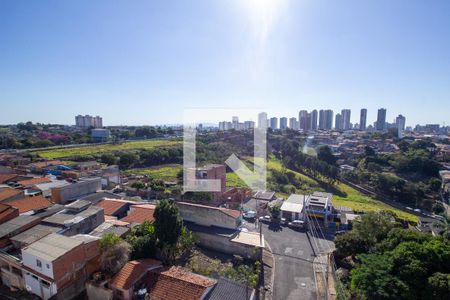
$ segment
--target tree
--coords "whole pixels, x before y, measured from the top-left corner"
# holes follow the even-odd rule
[[[127,240],[130,244],[132,248],[131,257],[133,259],[138,259],[152,257],[156,252],[156,242],[155,229],[153,225],[148,221],[144,221],[142,224],[134,226],[131,231],[129,235],[127,236]]]
[[[119,271],[126,263],[129,259],[131,249],[130,245],[126,242],[120,239],[117,235],[113,234],[108,234],[102,238],[100,243],[102,251],[100,262],[100,266],[102,271],[109,274],[113,275]]]
[[[337,256],[342,257],[354,256],[360,253],[363,253],[367,251],[367,247],[365,241],[359,237],[359,235],[352,231],[351,231],[344,234],[337,236],[335,240],[336,254]]]
[[[117,159],[116,158],[113,154],[105,153],[107,154],[102,154],[100,158],[101,162],[106,164],[108,165],[112,165],[116,164]]]
[[[141,181],[138,181],[134,182],[131,186],[131,187],[136,189],[138,190],[143,189],[145,188],[145,184]]]
[[[154,214],[155,221],[154,223],[155,229],[155,233],[159,243],[162,245],[174,246],[177,242],[182,232],[183,224],[177,207],[173,201],[165,200],[161,200],[156,207]]]
[[[385,238],[389,232],[394,226],[392,221],[392,217],[389,213],[385,213],[369,212],[369,213],[362,215],[359,220],[355,220],[353,225],[353,229],[359,237],[366,242],[369,248],[373,246],[378,242]]]
[[[322,146],[321,148],[320,146],[317,152],[317,158],[331,165],[335,165],[337,160],[337,158],[332,154],[331,149],[329,146]]]
[[[442,229],[442,231],[441,235],[445,238],[450,240],[450,215],[448,214],[444,214],[442,219],[434,223],[435,226]]]
[[[440,300],[445,300],[449,299],[450,291],[450,274],[446,274],[438,272],[437,272],[432,275],[432,276],[428,278],[427,297],[428,295],[427,299]]]

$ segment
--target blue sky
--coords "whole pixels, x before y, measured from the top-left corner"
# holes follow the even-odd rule
[[[377,107],[387,107],[389,122],[400,112],[406,116],[408,125],[419,123],[450,123],[450,1],[391,1],[252,0],[132,1],[37,1],[3,0],[0,5],[0,125],[30,120],[35,122],[73,124],[75,114],[103,115],[105,125],[181,123],[184,108],[207,108],[262,108],[272,116],[297,116],[300,109],[332,109],[336,112],[344,108],[352,108],[352,121],[357,123],[360,108],[367,107],[369,123],[375,120]]]

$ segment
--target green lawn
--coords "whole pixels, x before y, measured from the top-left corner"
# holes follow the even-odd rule
[[[147,175],[151,177],[151,178],[165,180],[176,180],[178,174],[181,169],[182,171],[182,165],[177,164],[173,164],[171,165],[164,165],[156,166],[148,168],[136,169],[132,169],[124,171],[125,174],[129,174],[142,175],[140,176]]]
[[[91,155],[101,153],[106,153],[111,152],[128,150],[145,149],[152,149],[156,147],[165,147],[177,145],[181,145],[181,141],[173,140],[148,140],[144,141],[136,141],[126,142],[119,144],[107,144],[87,146],[83,147],[69,148],[64,148],[45,150],[35,151],[35,153],[44,158],[51,159],[62,158],[67,157],[87,155]]]

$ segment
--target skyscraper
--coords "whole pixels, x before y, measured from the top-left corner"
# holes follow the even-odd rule
[[[406,118],[402,115],[401,114],[396,117],[396,127],[400,130],[404,131],[405,130],[405,126]]]
[[[274,117],[270,118],[270,127],[273,131],[274,130],[278,128],[278,118]]]
[[[297,130],[298,128],[298,123],[296,118],[294,117],[293,117],[289,119],[289,127],[292,129]]]
[[[331,110],[321,110],[319,114],[319,126],[321,123],[321,129],[331,130],[333,126],[333,111]]]
[[[305,110],[301,110],[299,113],[299,125],[301,130],[307,131],[309,129],[308,118],[307,119],[308,112]]]
[[[362,108],[360,112],[360,117],[359,130],[364,131],[366,130],[367,114],[367,109]]]
[[[341,112],[342,121],[341,119],[342,127],[341,129],[346,130],[352,129],[351,128],[350,122],[351,114],[351,110],[349,109],[343,109]]]
[[[311,129],[313,130],[317,130],[318,126],[318,112],[317,110],[313,110],[311,113]]]
[[[281,117],[280,120],[280,129],[282,129],[282,130],[287,128],[288,121],[286,117]]]
[[[267,128],[268,122],[267,117],[267,113],[263,112],[262,112],[258,114],[258,128]]]
[[[386,128],[386,110],[385,108],[382,108],[378,109],[378,111],[376,125],[376,130],[381,131],[385,130]]]
[[[341,114],[339,113],[337,113],[335,117],[335,129],[338,130],[342,130],[343,128],[343,119]]]

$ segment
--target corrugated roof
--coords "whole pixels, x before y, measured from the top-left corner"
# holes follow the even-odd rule
[[[61,235],[60,234],[52,233],[22,249],[22,251],[43,259],[44,260],[51,262],[62,256],[79,245],[83,244],[83,241]]]
[[[148,276],[148,283],[150,298],[156,300],[164,300],[168,299],[175,300],[201,300],[207,288],[211,287],[216,284],[216,280],[192,273],[183,268],[174,266],[169,268],[165,268],[161,270],[151,271]]]
[[[67,225],[73,223],[77,223],[84,220],[84,219],[96,214],[103,209],[96,207],[92,206],[76,214],[66,213],[62,211],[44,219],[43,221],[54,224],[61,225]]]
[[[21,243],[27,245],[31,244],[48,235],[52,233],[56,233],[57,231],[61,230],[61,228],[39,224],[11,238],[12,241]]]
[[[254,295],[254,290],[244,285],[225,278],[221,277],[212,291],[208,295],[205,300],[221,300],[225,299],[240,300],[248,300],[253,299]]]
[[[130,289],[136,282],[138,280],[144,276],[147,270],[160,266],[161,266],[161,262],[157,260],[151,259],[142,259],[138,260],[130,261],[111,279],[110,286],[126,290]]]
[[[0,184],[6,183],[12,179],[18,176],[16,175],[18,174],[0,174]]]
[[[27,197],[16,200],[10,201],[8,201],[8,204],[19,209],[19,213],[24,213],[29,211],[36,210],[44,209],[51,206],[52,204],[50,201],[42,196],[37,196],[33,197]]]
[[[15,217],[19,215],[18,209],[15,208],[10,206],[10,205],[0,203],[0,224]]]
[[[29,224],[34,222],[39,221],[39,218],[33,216],[21,215],[17,217],[6,222],[2,224],[0,224],[0,238],[4,237]]]

